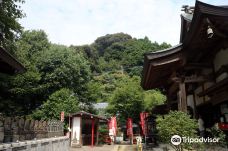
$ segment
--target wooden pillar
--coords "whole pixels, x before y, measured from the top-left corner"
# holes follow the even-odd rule
[[[194,118],[197,119],[198,119],[197,110],[196,106],[196,102],[195,93],[193,93],[193,101],[194,109],[193,110],[194,114]]]
[[[97,121],[97,126],[96,137],[97,135],[96,140],[96,145],[98,145],[99,141],[99,131],[98,133],[99,129],[99,118]]]
[[[169,94],[167,97],[167,107],[169,112],[171,109],[171,103],[170,105],[171,98]]]
[[[81,140],[79,140],[81,147],[83,145],[82,132],[82,124],[83,120],[81,115],[80,120],[80,134],[79,139]]]
[[[181,91],[179,90],[177,94],[178,96],[178,111],[179,111],[183,110],[181,108],[181,103],[182,105],[181,100]]]
[[[179,84],[180,90],[180,97],[181,95],[180,100],[181,104],[180,105],[180,110],[183,112],[187,113],[187,101],[186,92],[185,83],[184,82],[180,82]]]
[[[70,114],[69,116],[69,122],[68,120],[69,124],[68,122],[70,130],[72,130],[71,125]],[[70,143],[71,145],[71,131],[69,131],[69,135]]]
[[[92,118],[92,134],[91,143],[91,147],[95,146],[94,145],[94,118]]]
[[[205,90],[205,86],[203,82],[202,84],[202,90],[203,94]],[[206,101],[205,95],[203,95],[203,103],[207,102]]]

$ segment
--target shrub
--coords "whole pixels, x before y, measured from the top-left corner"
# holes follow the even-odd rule
[[[226,138],[226,136],[224,132],[220,129],[219,128],[217,124],[216,123],[213,127],[208,130],[208,132],[212,135],[209,137],[214,138],[219,138],[219,141],[217,145],[216,143],[216,145],[224,147],[227,145]]]
[[[180,145],[176,146],[172,145],[171,142],[171,137],[174,135],[178,135],[181,137],[186,137],[195,138],[198,136],[196,135],[197,131],[196,130],[198,126],[197,125],[197,121],[193,119],[190,118],[190,116],[183,112],[177,111],[170,111],[169,114],[165,115],[162,119],[162,117],[157,118],[157,125],[158,133],[162,142],[171,144],[175,149],[176,150],[181,150],[184,148],[190,148],[191,146],[191,144],[185,143],[182,142]]]

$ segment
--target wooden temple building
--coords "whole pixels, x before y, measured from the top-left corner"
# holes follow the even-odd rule
[[[69,117],[69,126],[71,130],[70,137],[70,146],[75,147],[85,145],[89,145],[93,146],[98,144],[99,139],[99,135],[98,131],[99,127],[99,123],[104,122],[107,126],[108,119],[105,118],[100,116],[89,113],[82,111],[79,112],[70,114]]]
[[[178,110],[192,114],[192,117],[198,118],[198,115],[201,115],[206,128],[212,127],[215,123],[219,123],[221,129],[228,131],[228,6],[215,6],[200,2],[196,0],[195,7],[183,6],[184,13],[181,16],[181,26],[180,43],[173,47],[160,51],[145,54],[144,59],[144,63],[142,81],[141,85],[146,90],[158,88],[165,92],[167,99],[166,104],[154,109],[154,112],[160,112],[167,113],[168,110]]]

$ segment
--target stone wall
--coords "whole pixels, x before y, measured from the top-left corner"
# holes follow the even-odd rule
[[[10,143],[0,144],[0,151],[69,151],[69,138],[67,137],[55,137],[53,138],[47,138],[38,140],[34,140],[19,142]]]
[[[62,122],[53,120],[47,121],[39,120],[41,121],[21,118],[17,118],[5,117],[7,118],[0,117],[0,143],[12,142],[28,140],[36,139],[47,138],[58,136],[63,136],[63,124]]]

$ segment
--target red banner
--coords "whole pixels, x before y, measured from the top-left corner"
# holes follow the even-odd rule
[[[60,121],[63,122],[64,120],[64,112],[62,110],[60,117]]]
[[[110,119],[108,122],[108,128],[111,129],[112,129],[112,124]]]
[[[129,118],[127,120],[127,136],[132,136],[133,134],[133,125],[132,120],[133,119]]]
[[[116,117],[111,117],[111,118],[108,124],[109,128],[109,135],[111,135],[116,136],[117,130],[117,124]]]
[[[145,120],[147,118],[149,114],[147,112],[143,112],[141,113],[140,114],[140,122],[142,130],[142,134],[145,135],[146,135],[147,129],[146,131],[146,127],[145,123],[146,125]]]

